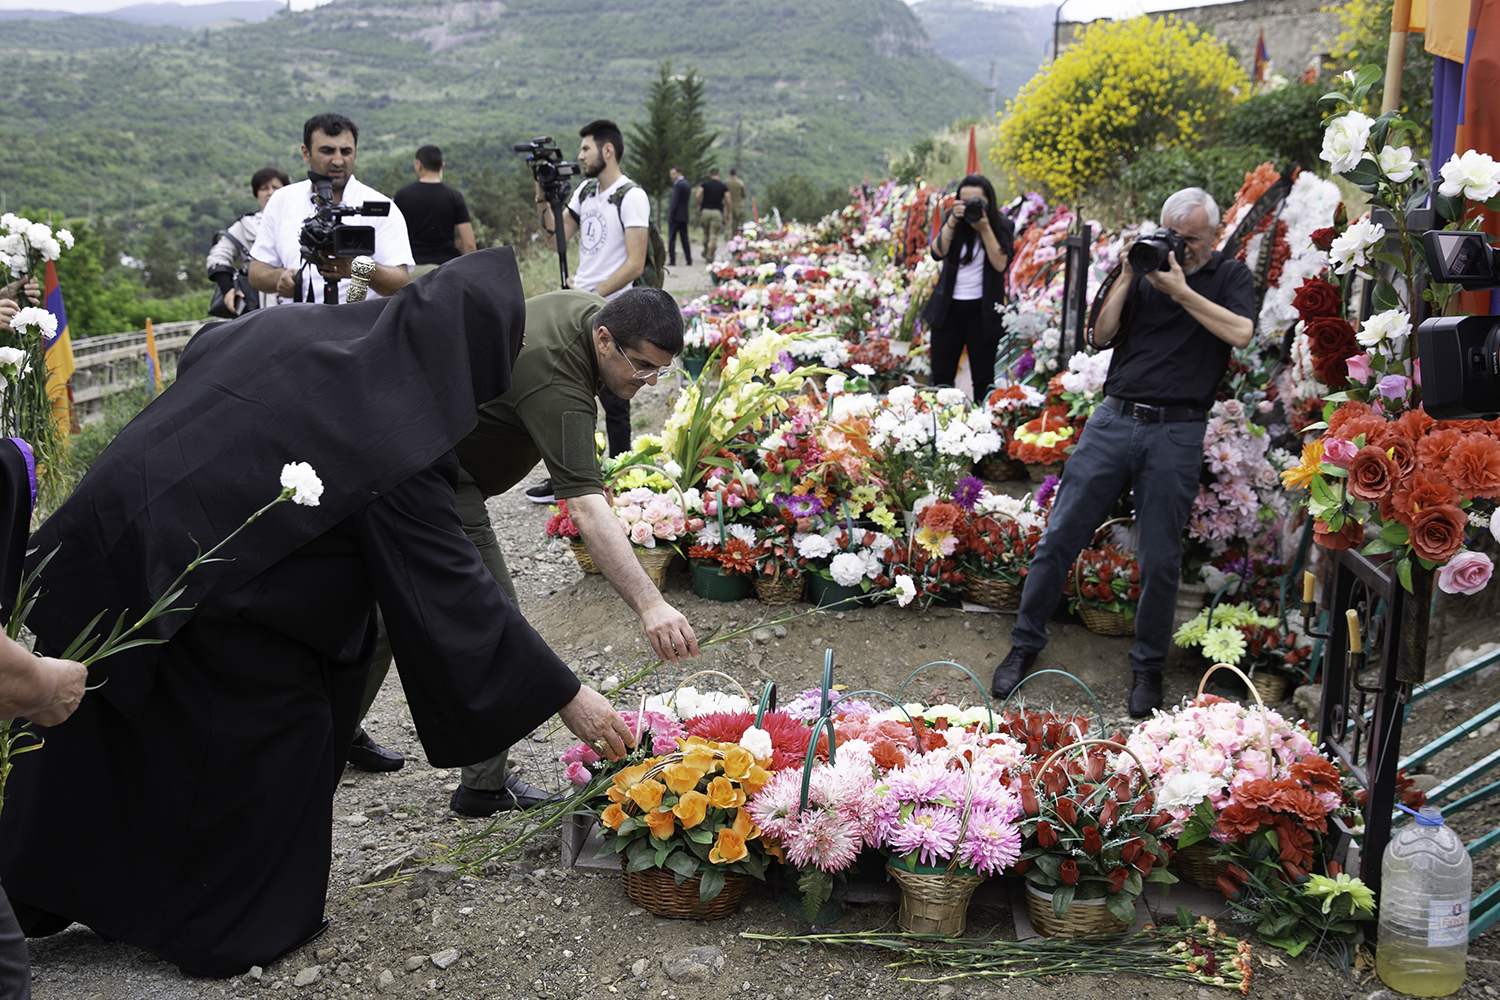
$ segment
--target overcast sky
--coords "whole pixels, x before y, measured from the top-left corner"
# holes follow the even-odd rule
[[[1102,17],[1129,17],[1143,12],[1173,9],[1210,3],[1216,0],[1068,0],[1061,14],[1068,20],[1090,20]],[[131,0],[0,0],[0,9],[40,9],[66,11],[74,13],[97,13],[131,5]],[[1055,0],[1012,0],[999,6],[1049,6]],[[318,6],[328,0],[292,0],[293,10],[303,10]],[[215,0],[178,0],[185,5],[197,5]]]

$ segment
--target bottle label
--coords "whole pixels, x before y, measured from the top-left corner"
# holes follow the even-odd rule
[[[1428,935],[1427,947],[1447,947],[1467,944],[1468,932],[1470,899],[1433,900],[1430,903]]]

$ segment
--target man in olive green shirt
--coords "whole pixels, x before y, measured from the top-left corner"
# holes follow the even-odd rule
[[[726,234],[726,238],[732,238],[739,233],[745,218],[745,213],[749,204],[747,187],[739,176],[736,167],[730,169],[728,180],[724,182],[730,194],[730,231]]]
[[[476,545],[486,565],[514,603],[516,593],[486,510],[484,498],[504,493],[528,476],[539,460],[546,464],[557,497],[569,501],[569,511],[602,574],[640,618],[655,654],[669,662],[698,655],[696,636],[684,615],[667,603],[640,565],[606,498],[595,443],[597,393],[603,385],[625,400],[666,373],[684,344],[680,308],[670,294],[656,288],[631,288],[610,301],[587,291],[561,290],[527,300],[524,343],[513,368],[512,389],[479,408],[479,425],[455,448],[461,467],[456,504],[466,534]],[[505,754],[465,768],[450,804],[455,813],[485,817],[503,809],[528,808],[546,800],[548,794],[508,774]],[[372,702],[391,659],[382,647],[372,668],[366,707]]]

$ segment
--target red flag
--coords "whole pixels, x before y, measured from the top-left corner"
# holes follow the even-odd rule
[[[1500,0],[1473,0],[1470,10],[1468,59],[1465,66],[1464,107],[1461,138],[1454,149],[1460,153],[1470,148],[1493,157],[1500,157],[1500,102],[1494,99],[1500,91]],[[1463,293],[1462,308],[1481,314],[1493,311],[1489,293]],[[1500,218],[1486,211],[1482,229],[1492,236],[1500,236]]]
[[[1259,35],[1254,64],[1253,78],[1254,84],[1261,85],[1266,84],[1269,74],[1269,58],[1265,42],[1263,28]]]
[[[966,174],[971,175],[980,174],[980,162],[977,149],[976,127],[971,124],[969,135]]]

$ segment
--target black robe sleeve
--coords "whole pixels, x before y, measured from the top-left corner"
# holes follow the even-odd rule
[[[476,548],[464,535],[455,507],[456,460],[450,452],[434,466],[413,476],[362,509],[352,519],[388,633],[408,704],[429,762],[440,767],[460,766],[487,759],[521,739],[571,700],[581,687],[578,679],[524,618],[484,567]]]

